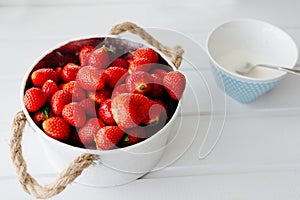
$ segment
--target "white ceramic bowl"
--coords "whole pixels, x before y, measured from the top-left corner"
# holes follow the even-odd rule
[[[215,75],[217,81],[229,96],[242,103],[249,103],[255,100],[260,96],[272,89],[282,79],[286,73],[278,71],[262,68],[257,68],[246,76],[237,74],[236,71],[239,67],[246,65],[246,63],[257,64],[265,64],[283,66],[290,68],[294,67],[298,58],[298,50],[296,45],[292,38],[289,35],[279,28],[266,22],[252,19],[242,19],[227,22],[216,27],[209,35],[207,41],[207,50]]]
[[[129,45],[130,48],[136,48],[142,46],[146,46],[135,42],[123,39],[119,39],[114,36],[104,36],[101,37],[78,39],[62,44],[62,46],[57,47],[41,56],[34,65],[30,68],[25,76],[20,92],[22,108],[30,125],[37,133],[40,137],[48,159],[50,162],[59,172],[66,168],[76,157],[84,153],[92,153],[100,156],[100,159],[91,166],[83,171],[83,172],[75,181],[86,185],[103,187],[114,186],[124,184],[135,180],[152,170],[160,159],[164,152],[169,134],[176,120],[180,107],[180,101],[172,117],[162,129],[149,138],[139,143],[123,148],[103,151],[97,150],[89,150],[72,146],[54,139],[45,134],[33,121],[24,104],[23,99],[26,88],[28,88],[31,73],[35,70],[45,66],[45,64],[50,65],[54,65],[60,62],[66,62],[66,59],[73,59],[76,54],[67,52],[71,49],[75,49],[79,50],[84,45],[90,45],[96,42],[100,43],[104,40],[118,41],[118,44],[124,46]],[[163,54],[156,50],[163,59],[175,70],[176,70],[175,66]]]

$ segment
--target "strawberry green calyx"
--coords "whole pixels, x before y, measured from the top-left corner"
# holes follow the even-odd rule
[[[50,108],[49,107],[45,107],[41,109],[41,112],[43,116],[47,119],[49,118],[50,112]]]
[[[123,142],[128,142],[129,140],[129,138],[127,134],[123,139]]]

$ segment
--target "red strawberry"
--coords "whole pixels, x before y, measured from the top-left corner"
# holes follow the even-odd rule
[[[112,98],[113,98],[118,95],[122,93],[128,93],[126,86],[126,84],[122,84],[117,86],[116,86],[113,91],[111,97]]]
[[[118,126],[106,126],[104,127],[103,127],[96,133],[95,138],[95,142],[98,150],[99,149],[104,150],[108,150],[114,148],[119,141],[122,137],[124,133]]]
[[[69,63],[65,65],[62,70],[61,75],[63,81],[67,83],[67,82],[74,81],[76,78],[78,72],[80,68],[81,67],[73,63]]]
[[[80,64],[81,66],[85,66],[87,64],[88,58],[91,53],[92,51],[93,53],[94,47],[92,46],[86,46],[82,47],[79,53],[79,58]]]
[[[136,71],[129,75],[126,79],[126,87],[128,91],[128,92],[132,93],[145,94],[150,91],[152,86],[153,80],[152,76],[148,73],[143,71]]]
[[[167,71],[163,69],[157,68],[155,68],[151,70],[151,73],[159,76],[163,79],[163,78],[167,73]]]
[[[166,121],[167,117],[167,112],[165,104],[161,101],[156,101],[152,100],[151,103],[151,104],[147,117],[141,122],[146,125],[152,124],[151,125],[163,124],[164,125]]]
[[[124,94],[119,94],[119,95],[112,99],[111,110],[114,118],[117,124],[122,128],[131,128],[137,126],[147,117],[151,102],[148,98],[143,95],[139,94],[127,93],[122,93]]]
[[[126,69],[128,69],[129,66],[129,62],[126,60],[122,58],[118,58],[114,60],[110,65],[112,67],[120,67]]]
[[[110,90],[106,88],[102,88],[104,89],[94,92],[90,91],[88,94],[88,97],[94,101],[95,103],[99,105],[107,99],[111,97],[111,90]]]
[[[57,75],[58,79],[57,83],[61,81],[62,77],[61,79],[62,67],[58,67],[54,69],[56,70],[55,71]]]
[[[100,129],[100,128],[105,126],[103,122],[100,119],[96,118],[91,118],[86,122],[84,126],[79,129],[78,134],[80,140],[85,146],[91,143],[94,143],[94,137],[96,134]]]
[[[102,47],[95,49],[89,55],[87,59],[87,65],[89,65],[98,68],[103,69],[107,67],[110,62],[108,51],[110,50],[105,46],[102,46]]]
[[[42,126],[45,133],[49,136],[55,139],[60,140],[66,140],[70,135],[70,127],[66,121],[60,117],[50,117],[42,123]]]
[[[88,98],[84,99],[79,102],[79,105],[83,107],[86,113],[89,117],[96,117],[97,115],[97,109],[98,111],[97,105],[92,99]]]
[[[127,60],[129,64],[128,71],[130,73],[131,73],[133,72],[129,69],[134,66],[131,65],[133,65],[133,61],[132,58]],[[142,71],[146,71],[149,69],[145,70],[140,70]]]
[[[58,85],[59,90],[63,90],[63,88],[66,84],[67,83],[62,83]]]
[[[100,118],[104,121],[104,123],[108,125],[112,125],[116,124],[116,123],[113,117],[111,109],[111,104],[112,100],[110,99],[106,99],[105,101],[101,103],[99,110],[99,114]]]
[[[148,96],[155,99],[156,98],[160,98],[163,94],[164,90],[163,83],[163,77],[162,79],[159,75],[155,74],[151,74],[153,82],[151,85],[151,90],[147,93],[147,97]]]
[[[149,71],[153,63],[157,63],[158,61],[158,55],[153,49],[149,48],[139,48],[134,52],[131,64],[130,63],[129,70],[130,72],[139,71]]]
[[[41,126],[43,121],[44,121],[49,118],[50,113],[50,109],[47,107],[45,107],[33,114],[32,118],[33,120],[37,126]]]
[[[145,128],[141,127],[137,127],[130,129],[126,130],[126,135],[119,141],[118,146],[121,147],[125,147],[138,143],[142,141],[146,138],[147,138],[147,135],[145,131]]]
[[[72,102],[66,105],[65,105],[62,111],[62,115],[63,119],[71,125],[75,127],[79,127],[83,126],[86,120],[86,114],[84,108],[79,105],[80,104],[76,102]]]
[[[43,84],[42,88],[43,92],[47,95],[48,98],[52,96],[53,94],[59,90],[58,86],[56,84],[53,80],[48,80]]]
[[[70,103],[72,100],[72,94],[64,90],[60,90],[53,94],[51,101],[52,111],[53,111],[55,115],[60,116],[65,105]]]
[[[85,66],[81,68],[80,69],[77,74],[77,78],[76,79],[82,88],[87,90],[91,90],[93,91],[102,89],[105,85],[105,80],[102,76],[103,70],[101,70],[91,66]]]
[[[127,70],[123,68],[119,67],[109,67],[104,71],[103,76],[105,80],[105,83],[108,87],[113,88],[114,88],[117,83],[123,81],[125,77],[125,75],[127,72]]]
[[[31,89],[26,90],[24,97],[24,104],[28,111],[32,112],[36,112],[37,111],[45,104],[47,100],[47,96],[46,93],[43,92],[42,89],[34,87],[30,88]]]
[[[32,73],[31,78],[33,85],[37,87],[42,87],[44,83],[48,80],[52,80],[57,83],[58,81],[58,77],[57,72],[50,68],[42,68],[37,70]]]
[[[177,100],[179,100],[181,97],[184,91],[186,83],[186,80],[184,75],[178,71],[171,71],[166,74],[163,80],[163,84],[166,90],[172,99]]]
[[[78,83],[76,82],[78,81],[71,81],[67,83],[66,83],[61,86],[62,89],[67,91],[72,94],[72,99],[75,101],[80,101],[86,98],[86,94],[84,89],[82,89]]]

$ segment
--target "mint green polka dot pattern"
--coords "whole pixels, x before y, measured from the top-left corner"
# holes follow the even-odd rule
[[[237,101],[241,103],[246,104],[250,103],[254,101],[260,96],[264,94],[270,90],[276,85],[279,83],[282,78],[282,77],[268,81],[260,82],[251,82],[237,78],[228,73],[221,70],[213,64],[211,63],[216,81],[220,88],[221,88],[230,96]]]

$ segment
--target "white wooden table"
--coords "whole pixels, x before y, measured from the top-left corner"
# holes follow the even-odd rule
[[[188,79],[188,86],[183,101],[183,107],[180,117],[181,122],[176,139],[170,144],[157,169],[138,180],[122,186],[107,188],[89,187],[74,183],[53,199],[81,199],[85,198],[106,199],[218,199],[226,200],[251,199],[300,199],[300,94],[299,90],[300,78],[288,75],[276,88],[253,103],[248,105],[239,104],[225,95],[216,85],[211,73],[205,53],[200,47],[204,47],[206,36],[213,27],[228,20],[240,18],[254,18],[270,22],[280,27],[289,33],[300,48],[300,2],[296,0],[219,0],[215,1],[203,0],[172,1],[106,0],[41,1],[35,0],[0,0],[0,47],[1,63],[0,84],[2,89],[0,105],[0,190],[2,199],[33,199],[23,191],[17,179],[14,166],[12,165],[8,146],[11,133],[11,125],[14,114],[21,109],[19,92],[24,73],[42,53],[67,40],[90,35],[102,35],[107,33],[111,26],[129,20],[144,27],[162,42],[172,45],[179,43],[186,49],[185,60],[181,69]],[[55,179],[58,173],[52,168],[43,151],[37,135],[30,128],[26,126],[23,144],[29,171],[43,184]],[[159,29],[178,31],[176,41],[169,37],[168,30],[160,35]],[[221,136],[213,149],[209,151],[218,137]]]

